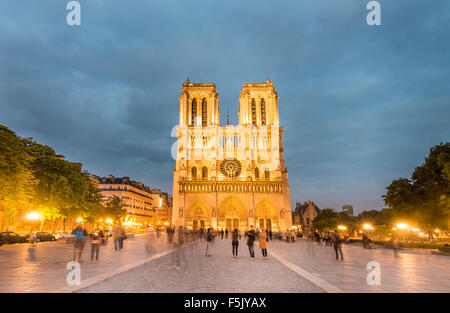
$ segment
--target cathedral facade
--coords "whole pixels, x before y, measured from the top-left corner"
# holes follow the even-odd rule
[[[244,84],[240,94],[239,125],[219,125],[219,97],[214,83],[194,84],[188,80],[183,84],[180,98],[180,115],[179,124],[176,128],[177,143],[172,150],[172,155],[176,160],[173,179],[173,202],[172,221],[174,225],[184,226],[188,229],[209,228],[230,230],[234,229],[247,230],[252,226],[276,231],[290,229],[292,225],[292,213],[290,202],[288,175],[283,156],[283,127],[279,124],[278,105],[278,97],[273,83],[268,79],[262,84]]]

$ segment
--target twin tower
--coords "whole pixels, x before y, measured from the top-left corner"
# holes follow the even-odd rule
[[[194,84],[188,80],[183,84],[180,98],[180,117],[177,129],[177,144],[173,186],[173,224],[191,229],[205,228],[224,229],[238,229],[244,231],[251,227],[268,229],[274,231],[290,229],[292,222],[288,177],[283,154],[283,129],[279,124],[278,97],[273,83],[268,79],[262,84],[244,84],[240,94],[239,125],[220,125],[219,97],[215,85],[211,83]]]

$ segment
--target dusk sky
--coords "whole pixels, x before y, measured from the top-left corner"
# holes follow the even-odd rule
[[[385,207],[381,195],[393,179],[410,176],[415,167],[422,164],[431,147],[450,140],[450,0],[413,0],[379,1],[382,7],[381,26],[369,26],[366,22],[368,0],[291,0],[279,1],[257,0],[201,1],[81,0],[81,26],[67,26],[66,19],[68,0],[1,0],[0,8],[0,122],[23,137],[32,137],[40,143],[49,145],[69,160],[83,163],[85,169],[96,175],[128,176],[149,186],[172,193],[172,176],[174,164],[170,151],[174,139],[170,135],[179,118],[179,93],[187,75],[193,83],[215,83],[220,99],[221,124],[225,124],[228,110],[231,124],[238,123],[239,94],[243,83],[262,83],[269,77],[278,91],[280,122],[285,128],[284,144],[292,202],[314,200],[320,208],[340,208],[345,204],[352,204],[357,212]]]

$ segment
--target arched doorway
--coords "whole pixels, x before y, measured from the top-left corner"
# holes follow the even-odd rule
[[[192,229],[207,228],[211,227],[211,212],[200,200],[192,202],[186,211],[185,224],[186,229]]]
[[[218,213],[217,225],[218,229],[227,229],[230,231],[234,229],[243,230],[247,229],[248,225],[248,213],[243,204],[237,197],[233,196],[229,196],[221,202],[219,206]]]
[[[255,214],[256,228],[263,228],[272,231],[279,230],[279,224],[278,211],[273,203],[266,199],[258,203],[255,209]]]

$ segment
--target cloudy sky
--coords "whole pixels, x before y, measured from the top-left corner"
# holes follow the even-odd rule
[[[450,0],[410,0],[382,1],[382,26],[367,26],[367,0],[234,0],[222,1],[210,0],[170,1],[152,0],[81,0],[81,26],[70,27],[66,23],[66,0],[1,0],[0,5],[0,122],[24,137],[31,137],[40,142],[49,145],[72,161],[82,162],[86,170],[99,175],[129,176],[150,186],[171,192],[174,162],[169,154],[173,139],[170,134],[178,119],[181,85],[189,75],[191,82],[214,82],[220,95],[221,122],[226,124],[226,111],[230,112],[230,124],[237,123],[238,96],[244,82],[264,82],[268,76],[275,83],[279,98],[280,121],[285,128],[285,156],[289,173],[292,202],[314,200],[321,207],[341,208],[343,204],[353,204],[357,211],[383,208],[381,196],[392,179],[409,176],[416,166],[421,164],[430,147],[450,140]]]

